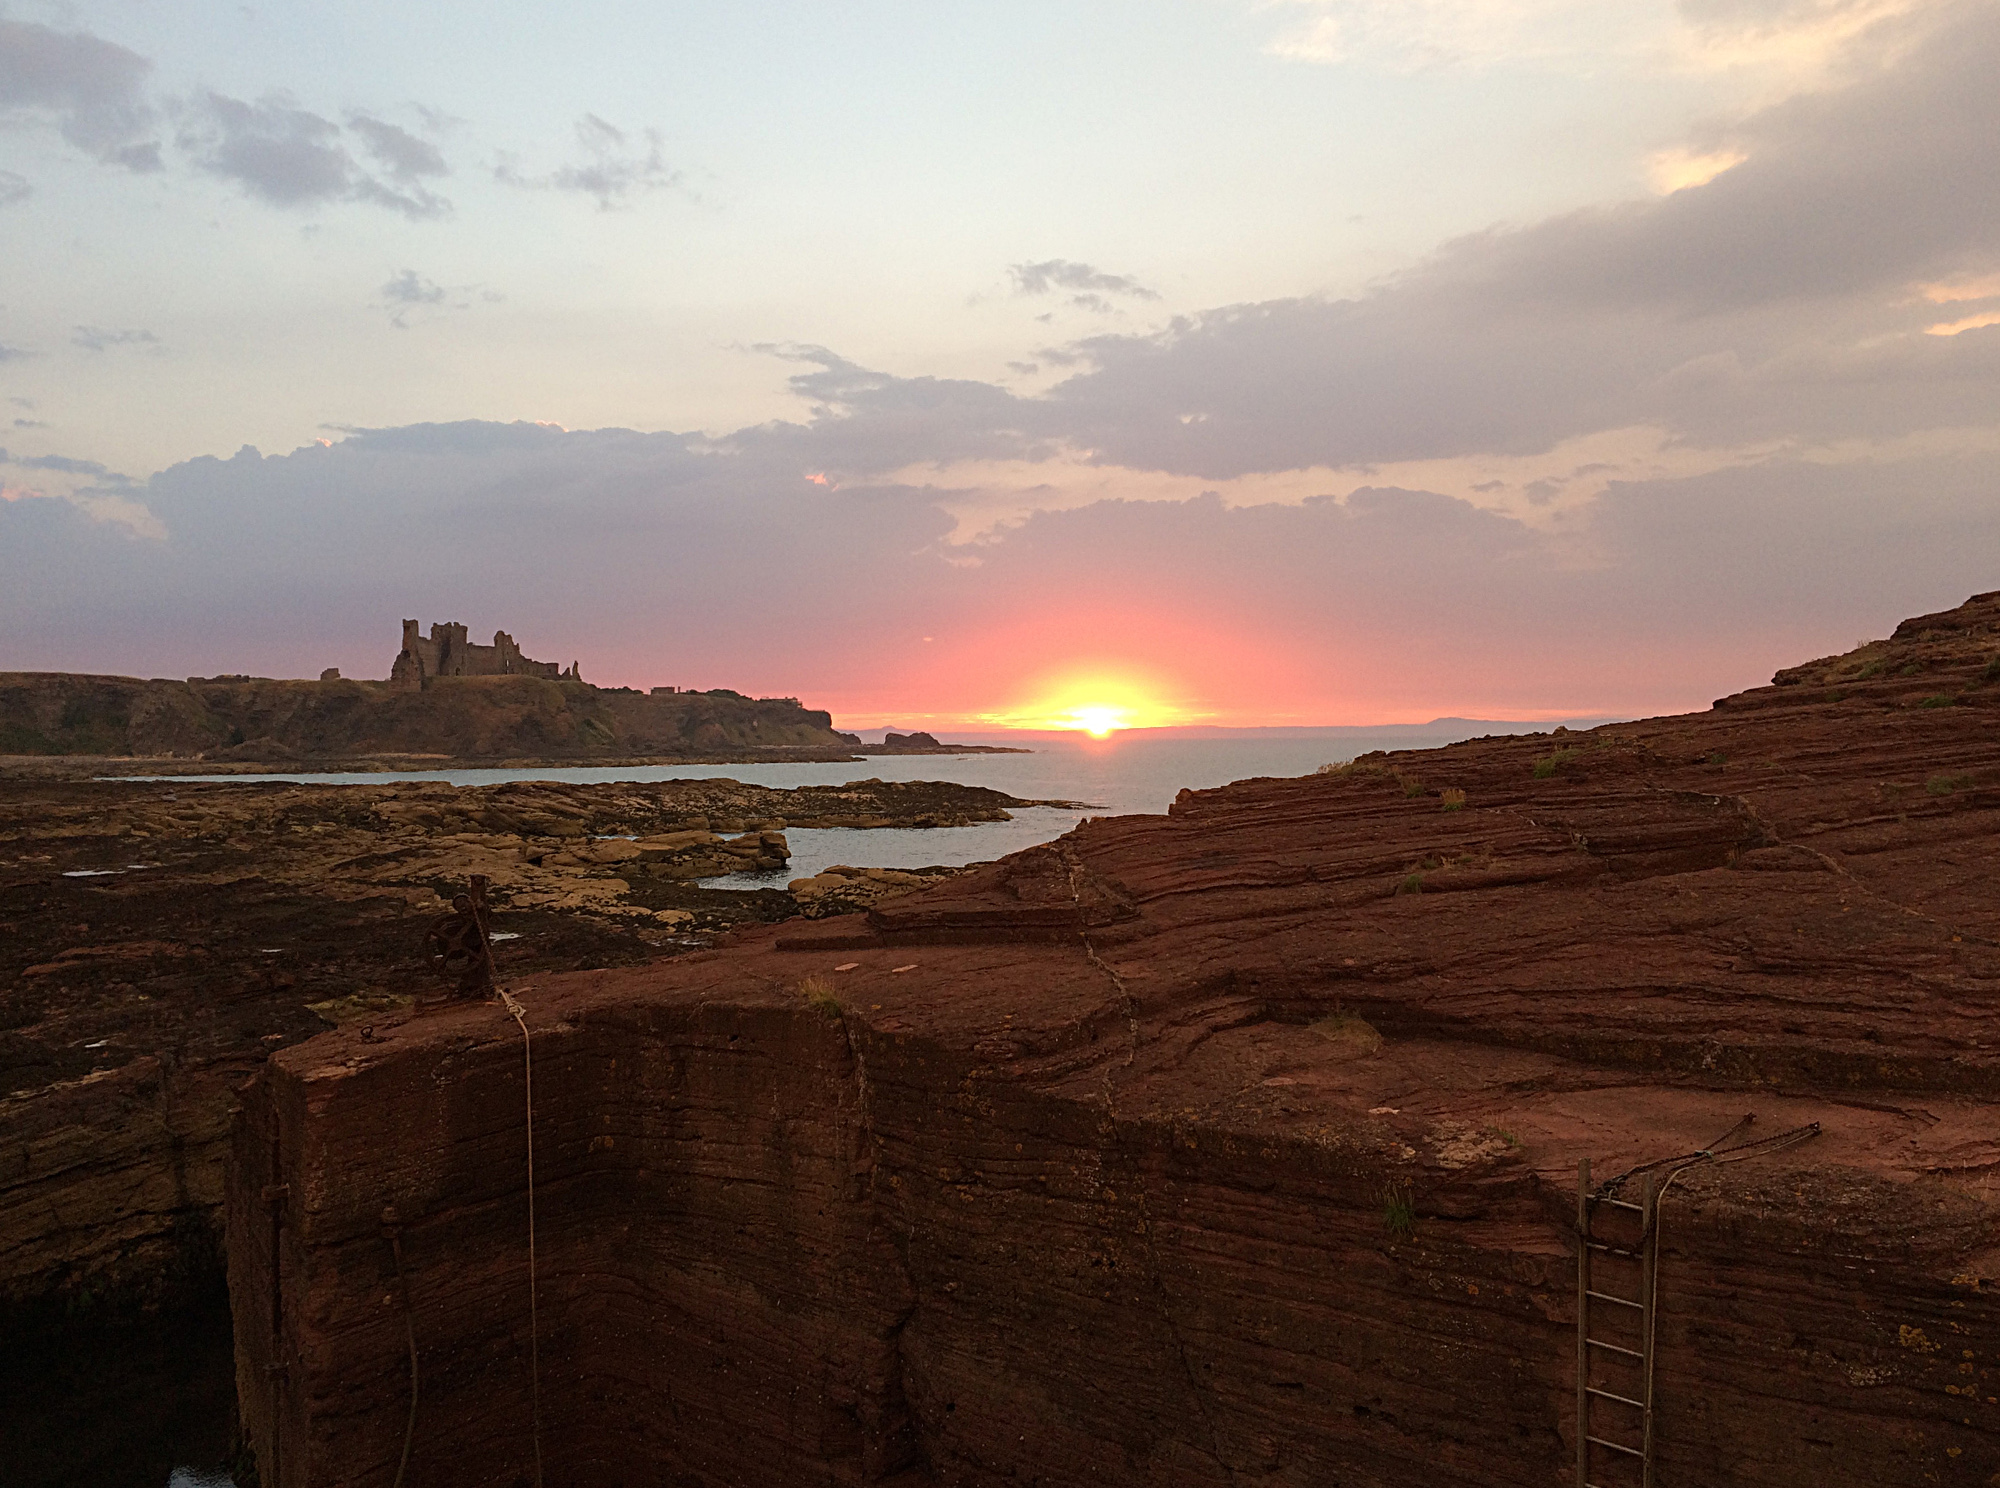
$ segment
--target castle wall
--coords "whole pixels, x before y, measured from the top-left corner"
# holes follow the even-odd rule
[[[456,622],[433,622],[429,638],[420,635],[417,620],[403,620],[403,646],[392,666],[390,680],[396,690],[418,691],[430,677],[527,675],[580,681],[580,669],[574,664],[566,671],[557,663],[536,661],[524,656],[515,640],[504,631],[496,631],[492,646],[468,642],[466,625]]]

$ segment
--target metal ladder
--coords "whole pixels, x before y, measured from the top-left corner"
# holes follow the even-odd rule
[[[1698,1166],[1731,1163],[1767,1156],[1819,1135],[1818,1121],[1759,1139],[1745,1139],[1756,1118],[1746,1115],[1706,1148],[1646,1164],[1612,1178],[1593,1193],[1589,1158],[1579,1160],[1577,1199],[1577,1488],[1654,1488],[1654,1406],[1659,1210],[1667,1191],[1683,1174]],[[1639,1179],[1639,1203],[1620,1197],[1628,1180]]]
[[[1579,1161],[1577,1205],[1577,1488],[1653,1488],[1653,1395],[1657,1258],[1656,1194],[1652,1174],[1643,1174],[1639,1203],[1591,1192],[1589,1158]]]

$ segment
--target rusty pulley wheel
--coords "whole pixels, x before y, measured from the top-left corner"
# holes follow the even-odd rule
[[[485,959],[486,948],[480,925],[469,896],[461,895],[454,900],[454,913],[436,918],[424,933],[424,951],[430,967],[441,976],[462,979],[482,965]]]
[[[427,929],[424,939],[425,954],[430,967],[441,976],[461,979],[483,961],[482,941],[477,924],[468,918],[452,915],[439,918]]]
[[[455,985],[451,997],[462,999],[493,995],[491,948],[482,913],[487,879],[481,874],[471,878],[471,894],[458,894],[452,902],[452,913],[434,919],[423,934],[422,950],[425,961],[439,977]]]

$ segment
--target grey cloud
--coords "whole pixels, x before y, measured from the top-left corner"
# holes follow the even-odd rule
[[[345,135],[341,126],[278,92],[251,103],[210,92],[175,107],[180,119],[176,142],[198,168],[236,182],[257,198],[286,207],[346,200],[376,204],[413,218],[438,217],[450,211],[450,203],[421,183],[450,173],[435,145],[393,124],[358,111],[349,115]],[[52,122],[64,138],[98,159],[139,173],[163,167],[160,141],[153,136],[158,113],[143,91],[152,66],[144,57],[97,36],[0,18],[0,123]],[[27,196],[30,185],[17,174],[0,171],[0,206]],[[350,137],[379,170],[362,168],[348,147]]]
[[[447,292],[433,281],[411,269],[403,269],[392,277],[382,288],[381,292],[385,300],[395,304],[412,305],[437,304],[443,302]]]
[[[51,427],[45,422],[31,419],[16,418],[11,421],[14,428],[33,430],[44,429]]]
[[[114,346],[157,345],[159,338],[151,332],[143,329],[129,329],[111,330],[93,326],[79,325],[73,328],[72,344],[85,349],[100,352]]]
[[[31,354],[21,348],[0,343],[0,363],[27,358]]]
[[[1103,297],[1115,295],[1141,300],[1158,300],[1161,296],[1134,278],[1102,271],[1089,264],[1061,259],[1012,264],[1008,271],[1017,295],[1038,296],[1061,291],[1072,291],[1071,303],[1081,308],[1110,309],[1109,302]]]
[[[969,379],[901,378],[867,369],[822,347],[760,344],[745,349],[808,365],[787,380],[791,391],[811,405],[809,425],[774,424],[738,432],[725,443],[731,450],[811,444],[811,458],[830,469],[872,472],[911,462],[978,458],[1035,459],[1055,454],[1058,442],[1045,428],[1047,408],[994,385]]]
[[[594,197],[600,210],[611,210],[644,193],[681,186],[684,174],[668,166],[664,158],[664,138],[656,129],[643,130],[636,142],[624,131],[596,115],[586,113],[575,123],[575,136],[586,157],[542,174],[525,173],[512,157],[504,157],[494,166],[494,178],[504,184],[527,189],[554,190]]]
[[[55,455],[31,457],[12,457],[6,449],[0,447],[0,463],[11,464],[18,468],[91,477],[107,485],[124,487],[134,484],[129,478],[111,470],[100,462]]]
[[[470,308],[471,301],[468,297],[473,287],[447,288],[415,270],[406,268],[397,272],[380,289],[381,305],[389,314],[392,324],[401,329],[408,329],[414,318],[425,318],[429,312],[462,311]],[[487,291],[481,299],[490,301],[501,297]]]
[[[340,124],[301,107],[288,95],[275,92],[253,103],[210,92],[196,101],[186,116],[177,141],[201,169],[242,186],[252,196],[281,207],[312,206],[342,201],[370,202],[416,220],[448,214],[451,202],[418,183],[418,176],[445,174],[442,157],[420,140],[391,125],[358,115],[350,126],[364,149],[387,167],[391,185],[363,169],[347,148]]]
[[[59,31],[46,26],[0,17],[0,116],[52,121],[64,139],[101,161],[138,172],[160,169],[159,143],[150,137],[154,115],[142,92],[151,65],[136,53],[88,33]]]
[[[361,138],[368,153],[396,179],[405,182],[415,182],[419,177],[448,175],[449,169],[440,151],[431,143],[399,127],[364,114],[349,114],[347,127]]]
[[[272,96],[253,104],[211,93],[201,102],[206,132],[189,131],[181,140],[206,170],[238,181],[254,194],[281,206],[347,197],[352,188],[353,161],[338,144],[339,127],[331,121],[298,108],[281,96]]]

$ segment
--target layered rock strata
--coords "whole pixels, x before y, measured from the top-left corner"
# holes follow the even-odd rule
[[[497,1006],[467,1006],[374,1033],[334,1032],[275,1055],[247,1091],[234,1139],[229,1242],[242,1404],[267,1484],[389,1484],[408,1438],[417,1482],[545,1480],[684,1485],[833,1483],[1552,1484],[1574,1473],[1576,1164],[1607,1174],[1711,1144],[1748,1111],[1763,1132],[1818,1125],[1819,1136],[1754,1162],[1694,1168],[1662,1209],[1656,1407],[1657,1482],[1713,1485],[1988,1484],[2000,1470],[2000,899],[2000,594],[1689,716],[1366,759],[1320,776],[1183,794],[1168,815],[1090,821],[1065,839],[850,918],[759,928],[676,963],[516,982],[529,1037]],[[532,1278],[526,1137],[533,1130]]]

